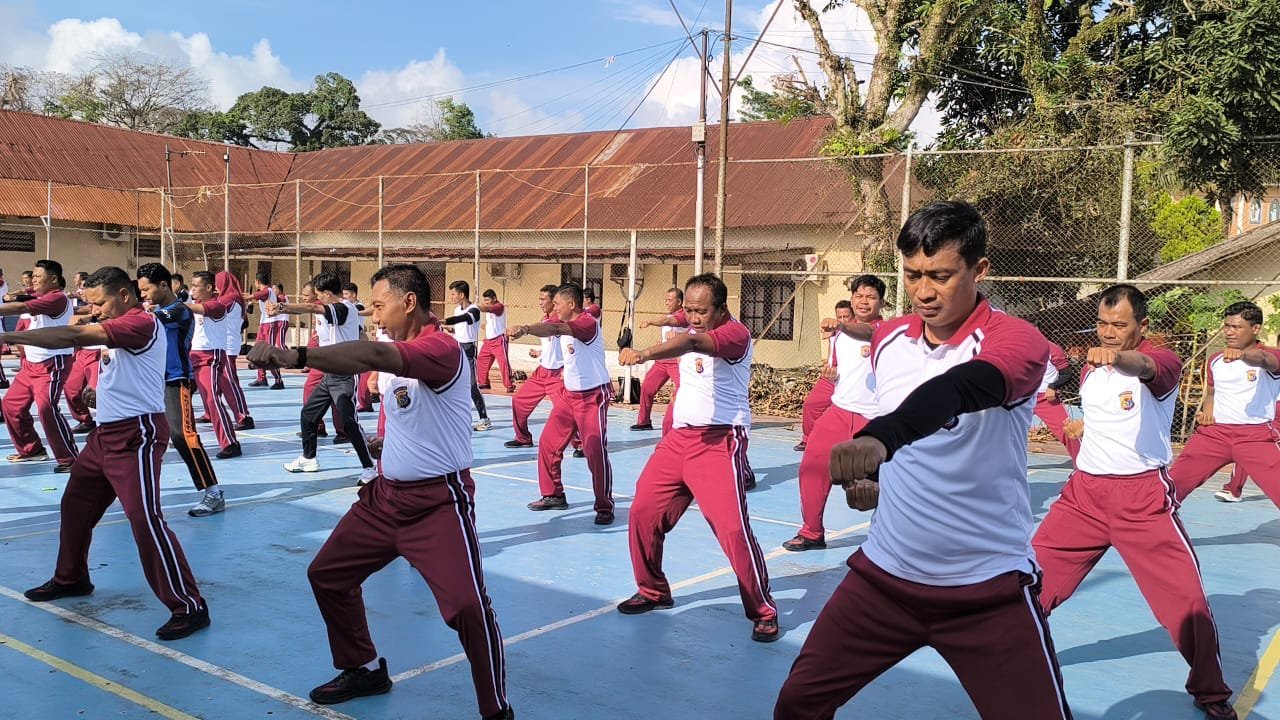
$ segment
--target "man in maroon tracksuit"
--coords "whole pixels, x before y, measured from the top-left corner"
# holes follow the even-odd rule
[[[1198,561],[1178,513],[1180,498],[1167,469],[1172,459],[1170,431],[1182,369],[1181,359],[1169,349],[1155,346],[1144,337],[1148,324],[1146,297],[1133,285],[1119,284],[1101,292],[1096,330],[1101,345],[1089,349],[1080,385],[1084,430],[1074,472],[1041,523],[1032,541],[1044,578],[1040,601],[1048,613],[1066,601],[1106,552],[1115,546],[1152,610],[1191,667],[1185,686],[1196,706],[1213,718],[1236,719],[1220,662],[1218,634],[1201,579]]]
[[[672,383],[674,390],[678,390],[680,380],[678,359],[654,360],[645,374],[641,389],[640,405],[636,422],[629,428],[633,431],[653,430],[651,415],[655,397],[669,379]],[[683,306],[683,291],[679,288],[672,288],[667,291],[665,299],[667,314],[658,319],[645,321],[640,327],[645,328],[656,326],[660,328],[660,343],[669,340],[674,334],[686,332],[689,324]],[[663,431],[670,429],[664,420]]]
[[[311,700],[325,705],[390,691],[392,685],[385,659],[379,659],[368,628],[361,586],[367,577],[401,556],[423,576],[435,596],[445,622],[457,631],[470,664],[480,712],[487,719],[515,718],[505,692],[505,660],[501,634],[485,587],[478,536],[474,522],[474,487],[469,470],[472,461],[470,415],[471,366],[453,335],[441,331],[429,310],[430,289],[425,275],[413,265],[390,265],[379,270],[371,279],[373,319],[393,342],[348,341],[317,348],[283,350],[260,342],[249,354],[252,365],[271,367],[314,367],[331,374],[350,376],[369,371],[378,372],[384,437],[373,447],[380,456],[378,476],[358,491],[358,500],[339,522],[310,565],[308,575],[327,629],[337,677],[311,691]]]
[[[55,327],[0,335],[0,342],[19,342],[35,348],[66,348],[105,344],[97,396],[98,426],[90,436],[86,447],[76,460],[61,501],[61,535],[56,569],[52,580],[25,592],[27,599],[38,602],[92,594],[88,560],[93,528],[113,502],[118,499],[133,530],[145,576],[154,593],[169,609],[173,616],[155,632],[161,640],[178,640],[210,625],[208,606],[200,594],[180,544],[166,524],[161,506],[159,469],[170,435],[164,407],[167,335],[160,321],[142,308],[128,273],[117,267],[103,267],[86,280],[85,298],[105,320],[100,324]]]

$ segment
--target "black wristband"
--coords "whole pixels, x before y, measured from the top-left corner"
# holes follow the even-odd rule
[[[294,349],[298,357],[292,367],[294,369],[305,369],[307,364],[307,348],[301,346]]]

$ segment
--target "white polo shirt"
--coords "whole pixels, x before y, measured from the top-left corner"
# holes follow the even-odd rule
[[[708,333],[716,343],[714,353],[689,352],[679,357],[680,390],[676,393],[673,408],[673,428],[719,426],[749,427],[751,420],[748,394],[753,345],[750,331],[738,320],[729,318],[726,322]],[[691,329],[690,335],[699,332]]]
[[[455,306],[453,317],[468,315],[467,319],[449,325],[456,339],[461,343],[477,343],[479,332],[479,322],[480,312],[478,306],[472,303],[464,307],[460,305]]]
[[[53,290],[37,296],[26,302],[29,319],[28,329],[32,330],[44,328],[67,326],[74,313],[74,305],[70,298],[60,290]],[[42,362],[58,356],[67,355],[74,353],[73,348],[50,349],[27,345],[24,350],[26,360],[35,363]]]
[[[883,322],[875,331],[871,345],[879,415],[891,414],[920,384],[968,361],[984,361],[996,367],[1005,379],[1006,395],[1003,405],[955,417],[935,433],[898,450],[879,470],[879,501],[867,539],[860,548],[873,563],[896,577],[931,586],[957,586],[981,582],[1008,571],[1034,571],[1031,537],[1033,522],[1027,477],[1027,437],[1032,418],[1034,395],[1048,355],[1047,342],[1033,325],[992,308],[982,297],[962,327],[947,342],[932,348],[925,339],[922,317],[913,314]]]
[[[499,338],[505,336],[507,331],[507,319],[505,313],[505,306],[499,302],[493,302],[489,304],[490,310],[483,313],[485,324],[485,333],[484,337],[486,341]]]
[[[1262,368],[1248,365],[1242,361],[1225,361],[1220,352],[1213,355],[1208,362],[1208,385],[1214,388],[1213,417],[1216,424],[1243,424],[1250,425],[1271,423],[1275,418],[1276,395],[1280,393],[1280,374],[1274,374]],[[1257,344],[1253,349],[1265,350],[1280,358],[1280,350]]]
[[[384,442],[380,465],[381,476],[390,481],[413,481],[437,477],[469,468],[473,461],[469,367],[456,339],[440,330],[438,325],[427,325],[414,340],[394,343],[404,363],[403,377],[379,372],[378,385],[382,400],[383,432]]]
[[[558,370],[564,367],[564,354],[559,335],[555,336],[539,338],[541,345],[541,352],[539,358],[539,365],[548,370]],[[548,314],[540,322],[559,322],[559,318],[552,314]]]
[[[665,342],[675,335],[689,332],[687,317],[685,310],[682,308],[668,316],[680,324],[676,326],[670,326],[666,325],[660,326],[660,341]]]
[[[1112,367],[1085,366],[1082,370],[1080,394],[1084,423],[1084,433],[1076,463],[1077,470],[1096,475],[1134,475],[1166,466],[1172,462],[1171,427],[1181,374],[1181,359],[1171,350],[1156,347],[1145,340],[1135,349],[1155,361],[1157,371],[1155,377],[1149,381],[1121,373]]]
[[[348,300],[342,299],[330,304],[321,305],[321,312],[316,315],[316,330],[319,337],[319,346],[324,347],[343,342],[348,342],[358,340],[362,324],[358,309],[355,304]]]
[[[107,349],[101,353],[99,360],[100,369],[97,399],[97,421],[104,423],[164,412],[164,394],[168,347],[167,334],[160,319],[136,306],[121,316],[103,321],[102,326],[108,337]]]
[[[254,295],[260,295],[265,291],[265,298],[258,300],[259,320],[259,325],[268,325],[278,323],[285,323],[289,322],[289,316],[285,314],[269,315],[267,311],[268,306],[276,304],[279,300],[278,295],[275,289],[268,286]]]
[[[577,392],[590,390],[610,384],[605,358],[604,343],[599,324],[593,316],[585,312],[567,324],[571,327],[571,334],[558,336],[564,362],[563,382],[566,389]]]
[[[242,329],[244,318],[244,308],[240,303],[232,301],[228,306],[225,322],[226,343],[225,348],[229,356],[239,356],[242,345]]]
[[[1069,363],[1062,348],[1053,342],[1049,342],[1049,355],[1041,384],[1036,395],[1043,395],[1049,387],[1058,381],[1061,376],[1061,372],[1069,367]]]
[[[861,415],[868,419],[876,417],[880,411],[875,389],[876,385],[871,366],[871,343],[851,337],[842,332],[837,332],[832,339],[834,350],[832,363],[838,373],[832,398],[832,403],[841,409]],[[874,326],[878,326],[881,321],[875,321]]]
[[[225,351],[228,344],[228,335],[230,329],[228,307],[221,299],[216,297],[210,300],[200,303],[204,310],[204,314],[195,314],[195,320],[191,345],[191,351]],[[238,323],[236,329],[238,335]]]

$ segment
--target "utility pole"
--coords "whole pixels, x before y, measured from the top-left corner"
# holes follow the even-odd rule
[[[230,204],[229,200],[230,184],[230,152],[227,148],[224,152],[225,173],[224,178],[224,224],[223,271],[229,271],[230,240]]]
[[[732,0],[726,0],[725,11],[724,43],[722,68],[721,109],[719,143],[719,162],[717,208],[717,220],[714,259],[714,273],[722,274],[725,236],[726,212],[726,196],[728,161],[728,129],[731,88],[731,73],[730,69],[731,39]]]
[[[704,28],[701,33],[702,37],[699,118],[693,129],[693,141],[695,145],[696,165],[695,234],[693,270],[695,275],[702,274],[704,261],[705,201],[706,128],[707,112],[707,89],[709,30]]]

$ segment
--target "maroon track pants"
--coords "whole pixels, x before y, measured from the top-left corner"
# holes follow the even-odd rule
[[[835,388],[834,382],[825,378],[819,378],[804,400],[802,411],[802,440],[807,442],[808,437],[817,421],[832,403],[832,398]]]
[[[1038,394],[1036,400],[1034,413],[1045,425],[1054,438],[1064,446],[1073,462],[1080,451],[1080,439],[1067,438],[1065,434],[1065,425],[1069,418],[1069,414],[1065,406],[1056,399],[1047,400],[1043,394]]]
[[[651,424],[651,416],[655,398],[667,381],[671,381],[678,391],[679,385],[679,359],[673,360],[659,360],[654,362],[645,374],[642,384],[637,423],[642,425]],[[670,414],[671,409],[669,405],[666,413]],[[668,425],[664,423],[664,429],[669,429]]]
[[[1176,647],[1191,667],[1185,689],[1202,704],[1229,699],[1231,693],[1224,680],[1220,661],[1217,629],[1204,590],[1195,553],[1179,517],[1174,484],[1164,469],[1126,476],[1098,475],[1075,471],[1032,538],[1036,556],[1043,571],[1042,604],[1047,614],[1066,601],[1109,548],[1114,546],[1129,569],[1159,623],[1169,632]]]
[[[498,623],[485,586],[479,541],[474,522],[474,486],[468,469],[439,479],[410,482],[393,482],[380,477],[359,489],[357,500],[339,522],[310,565],[307,573],[320,611],[326,624],[334,666],[340,670],[361,667],[378,657],[370,635],[361,586],[365,579],[401,556],[423,576],[436,599],[443,621],[457,633],[470,664],[481,715],[494,715],[506,708],[506,674],[504,650]]]
[[[78,422],[88,422],[93,419],[89,407],[83,402],[82,393],[87,386],[96,390],[99,373],[100,350],[80,348],[74,352],[74,360],[64,385],[64,393],[70,414]]]
[[[765,558],[751,529],[745,491],[745,471],[741,466],[742,447],[746,438],[745,427],[676,428],[662,437],[637,481],[636,495],[629,512],[629,537],[633,571],[640,594],[652,600],[669,598],[672,590],[661,568],[665,539],[695,499],[738,578],[740,593],[747,617],[753,620],[777,618],[777,610],[770,594]]]
[[[509,392],[515,390],[515,385],[512,379],[509,357],[509,339],[505,334],[494,338],[485,339],[481,345],[478,353],[476,363],[477,383],[481,386],[490,386],[490,372],[495,361],[499,367],[500,375],[504,388]]]
[[[88,557],[93,530],[113,501],[118,498],[131,527],[145,576],[153,592],[173,614],[193,613],[204,604],[181,546],[165,520],[161,506],[160,487],[161,462],[169,439],[169,428],[164,413],[156,413],[112,422],[100,423],[74,464],[61,501],[60,543],[54,581],[65,584],[78,582],[89,575]]]
[[[904,580],[883,571],[858,550],[848,561],[851,570],[830,598],[814,624],[780,692],[774,711],[774,720],[830,720],[837,709],[878,676],[923,646],[933,647],[952,668],[984,720],[1068,720],[1072,717],[1063,694],[1061,676],[1046,619],[1037,601],[1038,587],[1036,576],[1010,571],[976,584],[949,587],[924,585]],[[940,707],[934,717],[948,717],[946,709]]]
[[[1271,423],[1245,425],[1239,424],[1212,424],[1199,426],[1169,470],[1180,500],[1202,485],[1211,476],[1227,464],[1233,462],[1237,465],[1231,481],[1226,489],[1238,496],[1242,491],[1245,477],[1251,477],[1271,500],[1280,507],[1280,431]]]
[[[224,449],[237,442],[234,426],[235,420],[233,413],[228,409],[229,399],[224,396],[225,384],[220,380],[225,373],[225,368],[229,361],[225,350],[191,350],[190,355],[192,369],[204,410],[205,415],[210,418],[219,446]]]
[[[802,537],[812,540],[825,539],[825,530],[823,520],[827,502],[831,489],[830,458],[832,450],[836,444],[849,440],[868,423],[867,419],[861,415],[841,408],[833,404],[820,417],[809,432],[806,446],[799,466],[799,488],[801,504],[802,526],[798,534]]]
[[[290,324],[286,322],[271,322],[269,323],[260,323],[257,336],[257,341],[266,343],[274,347],[286,348],[286,336]],[[275,382],[283,381],[279,368],[272,368],[270,372]],[[257,371],[257,381],[266,382],[267,371],[260,367]]]
[[[564,495],[564,488],[561,480],[563,454],[577,430],[592,478],[595,501],[594,508],[597,512],[613,512],[614,506],[612,495],[612,471],[607,448],[607,418],[610,401],[610,389],[607,384],[584,392],[564,389],[561,400],[554,402],[538,443],[538,463],[540,492],[543,496]]]
[[[0,404],[15,450],[21,455],[30,455],[42,449],[41,439],[35,430],[30,408],[34,404],[40,419],[49,451],[59,463],[72,462],[77,456],[77,446],[69,424],[60,412],[58,407],[64,384],[72,363],[72,355],[56,355],[42,362],[32,362],[22,358],[19,370]]]

